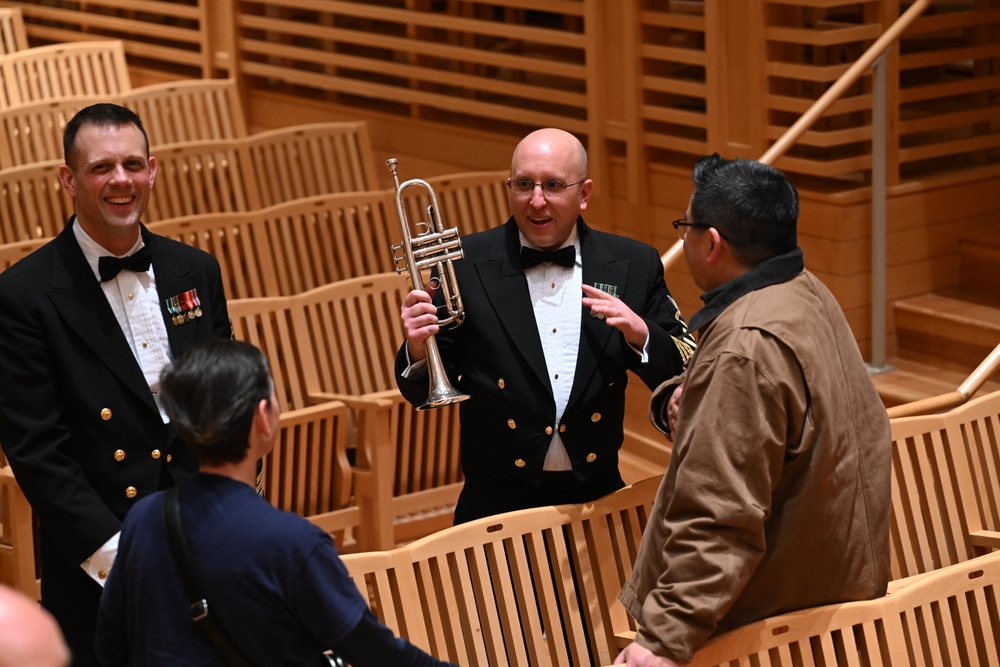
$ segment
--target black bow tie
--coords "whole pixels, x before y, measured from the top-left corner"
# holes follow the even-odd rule
[[[99,258],[99,273],[102,282],[106,282],[116,277],[121,270],[128,270],[136,272],[143,272],[148,271],[151,263],[150,253],[148,247],[144,246],[133,254],[123,258],[119,258],[111,256],[103,256]]]
[[[522,246],[520,253],[520,257],[523,268],[527,269],[538,265],[545,262],[551,262],[566,267],[573,267],[575,260],[575,247],[571,245],[555,251],[541,251]]]

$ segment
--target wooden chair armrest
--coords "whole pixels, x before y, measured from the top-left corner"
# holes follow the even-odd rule
[[[970,542],[976,547],[991,550],[996,550],[1000,549],[1000,531],[984,530],[974,531],[970,534]]]
[[[378,398],[355,396],[331,392],[309,393],[308,400],[311,404],[334,400],[342,402],[350,408],[359,410],[370,409],[386,409],[392,406],[393,402],[384,398]]]
[[[628,630],[615,633],[614,638],[614,645],[619,651],[623,650],[634,641],[636,633],[632,630]]]

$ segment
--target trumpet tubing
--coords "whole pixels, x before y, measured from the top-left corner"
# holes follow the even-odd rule
[[[441,290],[447,315],[438,317],[439,327],[461,325],[465,315],[453,262],[464,257],[458,228],[444,229],[436,194],[430,184],[420,179],[410,179],[400,184],[397,171],[398,159],[390,158],[386,163],[391,172],[395,188],[395,205],[403,236],[400,246],[391,246],[397,273],[408,272],[412,288],[420,290],[425,289],[421,271],[428,269],[436,270],[436,288]],[[425,343],[427,364],[430,387],[428,397],[418,410],[434,408],[465,400],[470,397],[454,389],[449,382],[434,336],[430,336]],[[428,220],[416,223],[424,229],[414,235],[405,207],[403,193],[412,186],[425,189],[430,200],[427,210]]]

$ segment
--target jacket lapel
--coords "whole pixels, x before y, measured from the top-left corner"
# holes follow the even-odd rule
[[[144,241],[150,248],[153,268],[155,276],[160,309],[167,332],[171,350],[174,356],[198,341],[195,322],[178,325],[173,324],[173,314],[169,312],[168,302],[171,297],[179,296],[192,289],[199,281],[192,279],[190,266],[181,262],[181,258],[170,252],[170,246],[163,243],[161,238],[150,233],[144,226],[142,230]]]
[[[53,283],[48,295],[54,306],[71,330],[92,349],[97,358],[117,376],[122,383],[149,405],[152,410],[158,411],[144,377],[102,289],[86,260],[73,234],[70,224],[56,238],[58,260],[53,269]]]
[[[617,286],[619,297],[623,297],[628,276],[629,261],[615,256],[595,233],[580,218],[578,225],[583,265],[582,283],[588,285],[603,284]],[[597,369],[599,359],[605,354],[612,341],[620,340],[620,334],[603,320],[591,316],[589,309],[581,308],[582,318],[580,347],[574,381],[567,407],[567,412],[577,399],[581,397]]]

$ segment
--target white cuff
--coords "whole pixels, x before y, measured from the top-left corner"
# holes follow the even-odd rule
[[[88,575],[103,587],[110,571],[117,553],[120,533],[119,531],[110,538],[89,558],[80,565]]]

